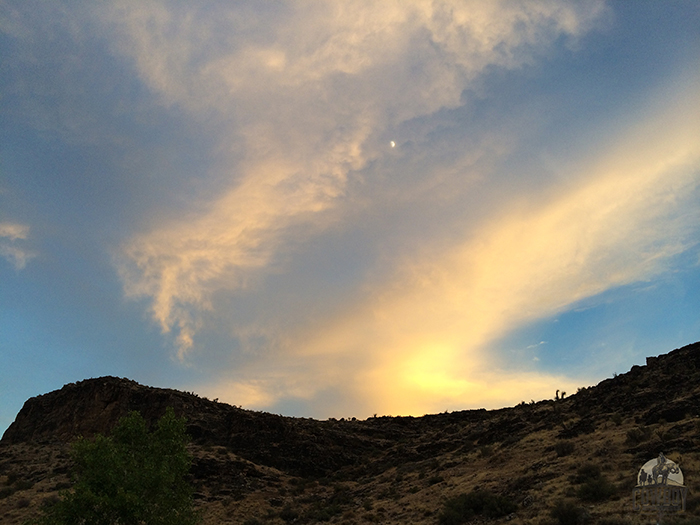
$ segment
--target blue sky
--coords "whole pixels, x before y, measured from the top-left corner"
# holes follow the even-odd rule
[[[26,399],[92,376],[115,375],[150,385],[192,391],[248,408],[315,418],[433,413],[448,410],[503,407],[594,384],[658,354],[700,340],[700,6],[696,1],[646,2],[563,1],[211,2],[3,2],[0,13],[0,432],[10,424]]]

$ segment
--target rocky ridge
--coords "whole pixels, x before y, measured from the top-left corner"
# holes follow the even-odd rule
[[[497,410],[471,410],[414,417],[375,417],[364,420],[317,420],[250,411],[175,390],[148,387],[126,379],[107,377],[85,380],[28,400],[0,441],[0,522],[19,523],[56,499],[58,490],[70,488],[69,443],[77,437],[109,432],[119,418],[136,409],[150,422],[157,420],[169,405],[187,419],[193,457],[192,476],[207,523],[436,523],[445,498],[480,487],[511,499],[520,506],[510,518],[513,523],[551,523],[550,511],[557,502],[570,499],[585,507],[590,516],[632,523],[640,517],[632,511],[629,496],[638,467],[661,451],[680,462],[692,491],[687,517],[694,513],[693,479],[700,476],[700,342],[648,360],[646,364],[569,396]],[[577,470],[583,465],[598,464],[617,489],[604,501],[586,504],[577,500]]]

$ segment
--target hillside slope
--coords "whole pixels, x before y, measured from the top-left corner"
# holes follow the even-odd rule
[[[562,399],[548,400],[497,410],[472,410],[415,417],[378,417],[365,420],[318,420],[286,417],[242,409],[175,390],[146,387],[129,380],[110,377],[85,380],[28,400],[0,441],[0,522],[18,524],[58,498],[58,490],[70,488],[69,443],[78,436],[107,433],[118,419],[132,410],[139,410],[149,422],[157,420],[169,405],[187,418],[194,461],[191,472],[198,504],[204,509],[206,523],[427,523],[436,524],[447,498],[479,488],[503,496],[516,505],[516,511],[498,520],[513,523],[554,523],[550,510],[565,500],[593,520],[634,524],[642,518],[632,510],[631,493],[639,467],[662,452],[682,466],[690,492],[685,521],[700,511],[695,494],[700,487],[700,342],[658,357],[647,359],[647,364]],[[592,496],[585,491],[590,481],[608,489],[605,493]]]

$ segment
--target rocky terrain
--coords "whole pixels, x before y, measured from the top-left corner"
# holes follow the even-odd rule
[[[76,437],[108,432],[119,418],[136,409],[151,423],[161,417],[169,405],[187,419],[193,458],[191,475],[205,524],[366,523],[407,524],[437,524],[449,498],[478,489],[504,498],[513,504],[512,512],[496,519],[476,514],[475,521],[542,524],[564,523],[563,514],[551,514],[555,508],[575,509],[578,523],[655,523],[655,517],[633,511],[631,494],[639,467],[662,452],[681,465],[689,491],[686,512],[668,517],[665,522],[700,523],[700,343],[696,343],[652,359],[644,365],[571,395],[497,410],[472,410],[415,417],[375,417],[364,420],[346,419],[321,421],[252,411],[201,398],[195,394],[144,386],[129,380],[110,377],[85,380],[28,400],[0,441],[0,523],[20,524],[59,498],[60,490],[70,490],[70,444]]]

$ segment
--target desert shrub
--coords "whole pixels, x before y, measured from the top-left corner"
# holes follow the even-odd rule
[[[606,518],[602,518],[597,521],[597,525],[630,525],[630,523],[627,519],[619,517],[610,517]]]
[[[49,496],[44,498],[41,503],[41,507],[50,507],[54,505],[60,501],[59,495],[53,494]]]
[[[344,485],[336,485],[334,488],[334,492],[330,499],[330,503],[338,505],[347,505],[353,503],[352,495],[348,487]]]
[[[148,431],[145,420],[138,412],[133,412],[119,421],[110,436],[97,435],[94,440],[80,439],[72,445],[73,455],[76,468],[75,474],[77,481],[72,492],[65,492],[58,503],[43,510],[43,514],[35,523],[42,525],[70,525],[78,523],[91,523],[105,525],[124,523],[147,523],[151,525],[191,525],[199,522],[199,514],[194,510],[191,488],[185,477],[189,471],[191,460],[186,448],[187,440],[184,418],[175,418],[173,408],[168,409],[153,432]]]
[[[520,442],[522,437],[516,434],[511,434],[502,441],[501,446],[502,447],[507,447],[512,446]]]
[[[589,463],[581,466],[571,481],[581,485],[576,491],[571,490],[571,495],[575,495],[584,501],[593,502],[605,501],[617,492],[616,486],[603,475],[598,465]]]
[[[299,517],[299,513],[293,508],[289,505],[286,505],[279,514],[279,516],[283,521],[287,522],[291,522],[296,521]]]
[[[700,517],[694,516],[690,516],[682,514],[669,515],[671,516],[664,517],[663,524],[666,525],[700,525]]]
[[[378,493],[378,498],[383,499],[399,499],[400,495],[395,486],[385,488]]]
[[[556,453],[558,457],[562,457],[566,456],[570,454],[574,451],[575,447],[573,443],[569,441],[560,441],[556,443],[554,448]]]
[[[14,491],[12,487],[2,487],[4,488],[0,488],[0,499],[3,499],[8,497],[14,493]]]
[[[20,491],[29,489],[33,487],[33,482],[26,480],[19,480],[15,482],[14,487],[16,491]]]
[[[428,479],[428,485],[433,485],[438,484],[444,481],[444,479],[442,476],[438,475],[434,476],[432,476],[432,477]]]
[[[482,515],[488,518],[498,518],[515,512],[517,506],[507,498],[493,494],[485,490],[477,490],[467,494],[461,494],[446,501],[444,508],[439,517],[439,525],[460,525],[467,522],[477,515]]]
[[[18,508],[25,508],[30,506],[30,500],[27,498],[22,498],[17,501],[16,506]]]
[[[493,446],[489,445],[485,445],[480,448],[479,453],[480,457],[486,458],[491,457],[494,453],[494,451]]]
[[[690,512],[694,512],[696,509],[700,509],[700,496],[698,495],[688,495],[686,503],[686,511]]]
[[[19,474],[14,471],[10,471],[7,475],[6,485],[11,485],[15,483],[19,478]]]
[[[602,476],[596,479],[591,479],[582,484],[577,491],[577,495],[581,500],[589,502],[599,502],[607,500],[617,492],[616,486],[604,476]]]
[[[626,434],[627,442],[630,444],[635,445],[647,441],[651,438],[652,433],[652,429],[648,427],[637,427],[628,430]]]
[[[559,525],[585,525],[589,520],[589,516],[585,509],[576,505],[572,502],[567,500],[560,500],[551,511],[551,517],[556,520]]]
[[[342,513],[342,508],[336,504],[332,504],[324,507],[320,506],[313,507],[306,515],[306,518],[313,522],[325,522],[330,521],[333,517]]]
[[[592,463],[587,463],[580,466],[577,470],[575,481],[577,483],[583,483],[590,480],[599,479],[602,475],[600,466]]]
[[[467,454],[473,450],[475,446],[474,442],[470,440],[468,440],[454,453],[459,454]],[[698,426],[699,430],[700,428],[700,423]]]
[[[255,518],[249,518],[242,524],[245,525],[263,525],[263,524],[259,519]]]

